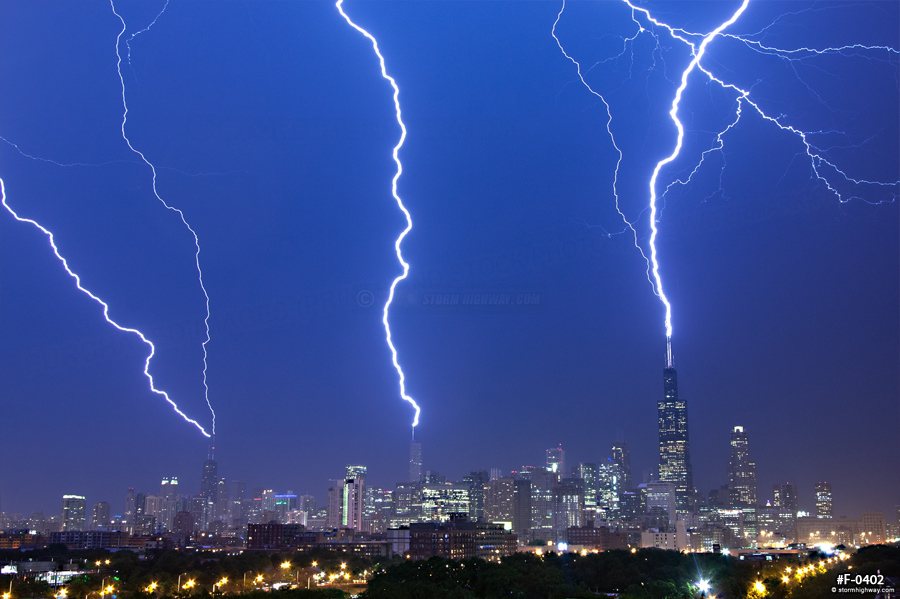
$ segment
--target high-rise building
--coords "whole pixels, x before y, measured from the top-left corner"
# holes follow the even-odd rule
[[[671,350],[671,340],[667,340],[667,363],[664,372],[664,398],[658,402],[659,460],[659,480],[663,482],[671,482],[675,484],[678,511],[690,511],[693,506],[693,497],[694,493],[688,429],[688,419],[686,401],[679,397],[676,372]]]
[[[485,486],[491,481],[501,478],[490,476],[486,470],[478,470],[469,472],[471,473],[463,478],[463,482],[469,486],[470,494],[470,507],[469,520],[473,522],[485,522]]]
[[[226,478],[223,477],[219,479],[216,488],[216,502],[217,506],[223,506],[220,511],[222,516],[226,515],[224,507],[228,505],[229,497],[229,487]]]
[[[486,482],[483,486],[484,510],[484,522],[512,522],[514,515],[515,490],[514,479],[510,478],[500,478]]]
[[[620,488],[624,491],[632,490],[632,482],[630,460],[630,453],[628,443],[624,441],[614,442],[611,449],[611,461],[618,466],[621,475]]]
[[[413,440],[411,441],[409,449],[409,482],[416,483],[422,481],[423,471],[422,444]]]
[[[598,504],[599,488],[599,471],[597,463],[587,463],[581,462],[575,469],[575,476],[584,481],[584,504],[586,510],[595,510]]]
[[[731,455],[728,467],[728,485],[731,507],[751,507],[757,505],[756,463],[750,460],[749,451],[748,435],[741,426],[735,426],[731,434],[730,445]]]
[[[562,449],[561,444],[556,448],[546,449],[546,469],[551,472],[555,473],[559,476],[562,477],[566,476],[565,461],[565,451]]]
[[[782,484],[775,484],[773,487],[773,506],[777,508],[781,508],[788,512],[790,512],[796,517],[799,510],[798,494],[796,485],[790,482]]]
[[[326,499],[326,520],[325,527],[328,529],[336,529],[341,526],[342,520],[343,484],[337,481],[333,481],[339,483],[328,488]]]
[[[96,529],[110,525],[110,506],[108,502],[101,501],[93,505],[92,514],[92,525],[94,529]]]
[[[558,475],[546,469],[528,466],[523,468],[517,475],[518,479],[530,481],[531,503],[531,523],[529,537],[529,541],[540,541],[544,542],[553,540],[554,518],[554,489],[559,479]]]
[[[347,465],[345,468],[345,479],[354,479],[360,481],[363,488],[366,486],[367,467],[364,465]]]
[[[574,478],[563,478],[553,489],[553,518],[554,542],[567,542],[567,530],[571,527],[583,527],[584,499],[584,487],[582,479]]]
[[[818,482],[815,487],[816,503],[816,518],[833,518],[833,502],[832,489],[830,483],[826,482]]]
[[[124,514],[127,521],[130,525],[133,521],[135,513],[135,493],[133,487],[129,487],[126,494],[125,503],[125,510]]]
[[[607,459],[607,461],[599,465],[598,470],[597,483],[598,491],[597,506],[604,520],[608,521],[617,517],[620,512],[619,504],[622,493],[621,482],[622,476],[618,465],[614,463],[611,459]]]
[[[523,539],[529,537],[532,523],[531,492],[531,481],[522,479],[515,479],[514,484],[514,500],[513,523],[513,531]]]
[[[163,477],[161,484],[161,490],[160,495],[167,500],[176,500],[178,493],[178,478],[174,476],[169,477]]]
[[[341,518],[341,526],[358,530],[363,530],[363,523],[365,507],[365,482],[366,466],[347,466],[347,476],[342,487]]]
[[[85,520],[86,497],[77,495],[64,495],[62,500],[61,513],[62,531],[80,531],[84,530]]]
[[[215,444],[211,444],[209,449],[208,458],[203,463],[201,475],[201,482],[200,495],[206,502],[205,517],[204,524],[207,525],[214,520],[216,513],[216,507],[218,496],[218,483],[219,481],[217,463],[214,457]],[[195,525],[198,522],[196,514],[195,515]],[[206,530],[205,526],[199,530]]]
[[[780,519],[782,530],[777,531],[783,535],[787,542],[794,542],[797,538],[796,521],[799,509],[798,495],[796,485],[792,483],[785,483],[773,485],[773,500],[772,505],[777,511],[778,518]]]
[[[205,497],[210,503],[215,503],[217,498],[217,486],[219,479],[218,474],[217,463],[214,457],[214,447],[211,445],[207,460],[204,461],[201,474],[201,481],[200,496]]]

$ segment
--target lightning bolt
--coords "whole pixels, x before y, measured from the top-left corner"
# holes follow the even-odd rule
[[[633,233],[635,245],[648,264],[648,276],[654,292],[664,305],[668,364],[672,366],[671,341],[673,331],[671,304],[663,289],[656,243],[660,210],[658,204],[672,186],[689,184],[710,153],[723,151],[726,136],[749,109],[768,123],[799,140],[808,159],[811,175],[825,186],[840,203],[862,198],[856,195],[848,196],[837,188],[843,184],[860,187],[899,188],[900,181],[875,181],[852,176],[827,157],[827,149],[819,148],[810,138],[815,135],[827,135],[838,131],[804,131],[788,123],[786,115],[770,116],[751,97],[751,91],[717,77],[702,62],[709,44],[718,37],[735,39],[754,52],[778,57],[793,66],[795,62],[828,54],[847,56],[875,52],[896,55],[898,50],[889,46],[856,44],[818,49],[807,47],[784,49],[768,46],[750,37],[762,36],[773,23],[748,37],[723,32],[739,19],[751,1],[744,0],[730,18],[710,32],[702,34],[669,25],[655,18],[649,10],[635,5],[629,0],[621,0],[629,9],[638,31],[632,36],[622,38],[623,44],[620,54],[600,62],[612,61],[623,55],[638,36],[646,33],[658,40],[652,28],[663,29],[690,49],[692,59],[682,72],[670,106],[669,115],[677,133],[674,147],[670,154],[655,164],[649,182],[649,258],[641,245],[633,221],[628,220],[621,208],[617,187],[622,154],[612,131],[612,112],[606,99],[585,80],[583,66],[565,50],[556,32],[566,6],[564,1],[550,32],[564,56],[576,66],[578,78],[587,90],[601,100],[607,112],[606,130],[619,157],[616,162],[613,190],[616,209],[626,225]],[[661,196],[657,193],[663,168],[677,159],[681,153],[684,139],[684,127],[679,117],[680,105],[691,74],[700,71],[709,81],[735,93],[734,117],[716,135],[710,147],[704,151],[686,178],[676,178],[666,185]],[[822,100],[793,68],[797,77],[818,99]],[[649,23],[650,30],[640,23],[639,14]],[[898,195],[895,191],[890,201],[896,201]]]
[[[50,231],[34,220],[21,216],[10,207],[7,201],[5,182],[0,177],[0,202],[3,206],[17,221],[30,224],[42,232],[47,238],[54,254],[70,277],[74,279],[77,288],[97,303],[102,307],[104,319],[118,330],[136,335],[142,342],[148,346],[150,351],[145,360],[143,372],[149,382],[151,391],[161,396],[169,403],[176,413],[189,423],[195,426],[206,438],[211,436],[198,422],[190,418],[183,412],[179,408],[166,392],[155,387],[153,376],[149,372],[150,363],[155,353],[155,346],[141,331],[121,325],[109,317],[109,305],[82,285],[81,278],[69,266],[67,261],[60,252],[56,244],[54,236]]]
[[[52,233],[46,228],[34,220],[20,216],[7,202],[5,187],[5,182],[0,178],[0,192],[3,206],[17,221],[30,224],[46,235],[54,254],[67,272],[74,280],[78,289],[102,306],[104,319],[118,330],[136,335],[148,346],[149,352],[145,360],[143,372],[149,382],[150,390],[154,393],[162,396],[185,421],[195,426],[205,437],[215,437],[215,414],[208,397],[207,372],[207,350],[206,346],[210,339],[208,322],[210,314],[209,309],[209,297],[203,283],[199,260],[200,249],[198,236],[188,223],[182,211],[169,205],[162,199],[157,190],[157,170],[144,155],[133,146],[125,131],[128,109],[125,97],[125,85],[121,70],[122,58],[120,51],[121,39],[127,28],[124,20],[116,11],[114,1],[110,0],[111,10],[123,25],[116,38],[117,70],[122,90],[123,114],[121,129],[123,138],[130,149],[152,170],[152,187],[155,197],[169,210],[176,212],[193,236],[196,250],[195,261],[201,286],[206,302],[206,315],[204,321],[206,329],[206,338],[202,344],[203,354],[203,373],[204,397],[212,415],[211,435],[195,420],[187,416],[164,390],[156,388],[153,376],[149,373],[150,364],[156,352],[155,346],[140,330],[124,326],[113,320],[109,314],[110,306],[99,297],[83,286],[80,276],[70,268],[68,262],[61,254]],[[101,166],[92,164],[78,163],[62,163],[26,153],[16,144],[0,136],[0,140],[11,146],[22,155],[30,159],[49,163],[62,167],[87,166]],[[130,61],[130,43],[136,36],[149,30],[162,14],[168,5],[167,1],[165,6],[149,25],[131,36],[126,42]],[[116,160],[103,163],[124,162]]]
[[[406,218],[406,226],[395,241],[394,246],[397,258],[403,269],[402,274],[396,277],[390,286],[388,298],[383,308],[382,320],[386,335],[386,341],[391,352],[393,364],[398,374],[401,398],[409,403],[414,409],[414,417],[412,425],[413,438],[419,420],[420,408],[414,399],[407,394],[405,384],[405,375],[398,360],[398,353],[393,343],[389,320],[389,309],[393,301],[397,285],[408,277],[409,265],[403,258],[401,251],[402,241],[412,228],[412,221],[411,216],[398,194],[397,185],[402,172],[402,164],[399,158],[399,152],[405,141],[407,130],[402,120],[399,99],[400,90],[394,78],[387,73],[384,56],[381,54],[376,38],[367,31],[352,21],[343,9],[343,0],[337,0],[335,5],[340,14],[350,26],[367,38],[371,43],[379,62],[382,77],[389,82],[393,90],[393,101],[396,115],[396,119],[401,131],[400,137],[392,152],[393,159],[397,168],[392,180],[391,188],[393,197]]]
[[[126,132],[127,119],[129,110],[126,99],[126,88],[122,71],[121,40],[127,29],[127,24],[120,14],[116,10],[114,0],[110,0],[110,6],[113,13],[121,22],[122,28],[116,38],[117,73],[120,81],[123,110],[121,129],[122,136],[130,150],[138,156],[150,168],[152,175],[152,190],[155,197],[167,210],[175,212],[193,237],[195,249],[194,261],[197,272],[199,284],[205,300],[205,315],[204,320],[205,338],[202,344],[203,360],[202,381],[204,389],[204,398],[212,416],[211,432],[215,436],[216,415],[209,399],[209,390],[207,377],[208,367],[208,353],[207,346],[211,339],[209,323],[210,313],[210,299],[203,280],[203,275],[200,263],[200,247],[198,235],[188,222],[182,210],[170,205],[162,198],[157,189],[157,169],[146,157],[143,153],[134,147]],[[149,25],[133,34],[125,41],[129,65],[131,60],[131,49],[130,42],[137,36],[149,30],[157,21],[168,5],[168,0],[162,9]]]

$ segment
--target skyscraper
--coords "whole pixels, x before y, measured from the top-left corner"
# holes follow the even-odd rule
[[[111,521],[110,518],[110,507],[109,503],[101,501],[93,505],[92,516],[92,528],[97,529],[109,525]]]
[[[548,471],[555,473],[561,477],[566,477],[565,462],[565,451],[561,449],[561,444],[556,448],[546,449],[546,467]]]
[[[201,482],[200,495],[209,501],[215,503],[217,496],[217,485],[219,481],[217,467],[217,463],[214,458],[214,446],[210,446],[208,457],[203,463],[201,478]]]
[[[490,481],[499,479],[500,477],[491,477],[486,470],[481,470],[477,471],[471,471],[469,475],[463,477],[463,482],[469,487],[470,505],[469,520],[475,522],[480,522],[484,521],[485,513],[485,487]]]
[[[126,521],[130,524],[132,523],[135,515],[135,493],[133,487],[129,487],[126,494],[125,503],[125,515]]]
[[[346,465],[345,481],[342,488],[342,518],[341,525],[358,531],[363,529],[367,467],[363,465]]]
[[[215,515],[215,508],[218,497],[218,484],[219,480],[218,476],[217,463],[214,458],[215,445],[210,445],[208,459],[204,461],[201,476],[201,484],[200,495],[205,501],[207,505],[205,512],[205,523],[212,521]],[[195,514],[195,523],[199,522]],[[205,531],[205,527],[200,529]]]
[[[675,483],[677,506],[678,511],[690,511],[693,506],[693,482],[690,455],[686,401],[678,397],[677,376],[672,357],[671,341],[667,340],[667,363],[664,372],[664,398],[658,402],[659,458],[659,480],[663,482]]]
[[[169,477],[163,477],[161,483],[161,491],[160,495],[167,500],[176,500],[178,493],[178,478],[174,476]]]
[[[61,510],[62,531],[79,531],[84,530],[85,518],[86,500],[84,496],[72,495],[63,495]]]
[[[826,482],[820,482],[815,485],[816,505],[816,518],[833,518],[833,502],[832,489],[830,483]]]
[[[484,484],[482,488],[484,505],[484,521],[491,522],[505,521],[512,522],[514,517],[515,487],[515,481],[511,478],[498,478],[500,479],[491,480]]]
[[[597,463],[590,463],[580,462],[575,471],[576,477],[584,480],[584,504],[586,509],[591,510],[595,509],[598,504],[598,498],[600,486],[599,481],[599,469]]]
[[[731,507],[751,507],[757,505],[756,463],[750,460],[748,436],[741,426],[735,426],[732,431],[730,443],[731,455],[728,467],[728,485]]]
[[[792,483],[785,483],[773,485],[773,507],[776,508],[778,517],[782,525],[780,531],[785,538],[792,541],[796,539],[796,520],[799,507],[797,491],[796,485]]]
[[[409,482],[417,483],[421,481],[423,472],[422,448],[422,444],[413,440],[410,444],[409,453]]]
[[[630,462],[630,450],[627,442],[623,441],[613,443],[611,450],[611,454],[612,462],[618,466],[621,477],[620,486],[623,491],[627,491],[632,489],[632,482]]]

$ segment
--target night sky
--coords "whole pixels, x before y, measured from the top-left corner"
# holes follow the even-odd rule
[[[657,463],[656,401],[662,396],[665,338],[663,307],[646,277],[646,264],[616,211],[612,183],[618,156],[607,131],[607,108],[582,83],[551,35],[561,2],[349,2],[345,12],[374,35],[398,84],[407,135],[399,191],[415,222],[401,249],[412,270],[399,287],[390,322],[410,393],[423,408],[416,438],[423,443],[425,467],[457,480],[473,469],[543,464],[545,449],[561,443],[570,463],[604,460],[616,439],[628,441],[636,480]],[[255,486],[319,495],[349,462],[367,464],[369,484],[387,487],[406,479],[412,411],[400,398],[380,316],[390,283],[401,272],[392,245],[406,222],[391,196],[392,150],[400,135],[388,83],[382,78],[372,46],[327,2],[183,2],[116,2],[128,27],[119,46],[126,89],[128,139],[158,168],[157,191],[182,211],[200,238],[203,279],[210,298],[209,399],[215,410],[219,475]],[[834,488],[835,516],[892,510],[900,501],[900,232],[896,185],[838,185],[843,201],[813,176],[801,141],[747,110],[688,185],[675,185],[663,199],[657,240],[663,286],[673,306],[673,343],[681,393],[688,401],[695,485],[704,493],[725,483],[730,429],[744,425],[757,466],[761,500],[770,498],[773,483],[797,482],[802,509],[813,510],[813,484],[826,479]],[[122,139],[123,102],[115,50],[121,23],[107,2],[2,0],[0,9],[0,171],[10,208],[54,231],[60,250],[88,288],[109,303],[113,320],[141,330],[157,345],[150,373],[188,415],[210,429],[202,376],[204,299],[196,273],[193,236],[153,195],[151,171]],[[126,487],[157,493],[162,476],[178,475],[184,492],[197,493],[208,441],[149,389],[142,371],[147,346],[104,322],[100,307],[77,289],[39,231],[3,210],[0,227],[0,510],[58,513],[62,494],[74,492],[122,511]],[[786,49],[886,44],[788,60],[754,52],[734,38],[711,43],[703,66],[747,90],[767,113],[802,131],[853,179],[898,181],[900,3],[758,2],[727,32]],[[647,248],[649,174],[675,144],[675,129],[667,113],[690,51],[660,28],[640,35],[625,3],[573,2],[563,12],[556,35],[612,109],[612,131],[623,154],[617,187],[622,208]],[[683,101],[684,154],[663,172],[660,189],[688,173],[734,116],[736,94],[693,75]],[[659,19],[693,32],[709,32],[735,12],[737,2],[642,2]],[[431,294],[506,293],[538,300],[535,306],[431,306]]]

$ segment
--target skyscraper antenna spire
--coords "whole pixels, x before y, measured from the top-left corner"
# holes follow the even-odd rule
[[[670,336],[667,336],[666,341],[666,368],[674,368],[674,360],[672,351],[671,338]]]

